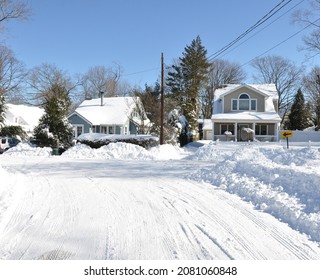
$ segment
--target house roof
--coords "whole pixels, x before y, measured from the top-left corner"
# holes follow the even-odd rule
[[[278,114],[274,111],[275,112],[261,112],[246,111],[242,112],[222,113],[217,114],[213,114],[211,119],[214,121],[221,121],[240,122],[238,121],[245,122],[245,121],[252,122],[252,121],[259,122],[272,122],[272,123],[281,121],[281,119]]]
[[[132,111],[136,104],[135,98],[131,97],[104,97],[103,100],[103,106],[101,106],[101,98],[87,100],[83,101],[78,107],[72,115],[76,113],[81,116],[88,121],[93,125],[124,125],[127,121]]]
[[[211,119],[200,119],[199,118],[198,123],[201,123],[202,125],[202,129],[205,130],[212,130],[212,123]]]
[[[26,130],[29,131],[33,130],[35,126],[37,126],[40,118],[41,118],[44,113],[44,109],[37,107],[33,106],[29,106],[20,104],[21,105],[10,104],[6,104],[7,108],[6,112],[5,113],[5,124],[8,125],[19,125]]]
[[[267,97],[269,97],[273,99],[278,99],[278,95],[277,90],[275,84],[228,84],[221,87],[223,88],[216,89],[214,94],[215,96],[215,100],[220,98],[242,87],[248,88],[261,94]]]

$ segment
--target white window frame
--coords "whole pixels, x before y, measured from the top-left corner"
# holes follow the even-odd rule
[[[100,125],[100,133],[104,134],[111,135],[115,134],[115,126],[113,125]],[[112,133],[109,132],[111,131]]]
[[[247,93],[241,93],[238,97],[237,99],[231,99],[231,111],[252,111],[257,111],[257,99],[255,98],[251,98],[249,94]],[[249,110],[240,110],[239,107],[240,100],[248,100],[249,106]],[[246,99],[240,99],[240,96],[244,94],[245,94],[250,98]],[[256,102],[255,103],[255,109],[253,110],[252,107],[252,101]],[[235,101],[236,105],[236,109],[234,109],[233,105]]]
[[[74,124],[72,125],[73,127],[73,132],[74,138],[76,138],[80,135],[84,133],[84,125],[80,124]],[[78,128],[80,127],[82,131],[82,133],[78,134]]]

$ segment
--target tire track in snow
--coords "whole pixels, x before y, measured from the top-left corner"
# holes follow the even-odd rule
[[[319,258],[319,254],[315,249],[315,245],[310,255],[310,247],[306,245],[300,246],[295,245],[296,241],[295,238],[300,236],[299,234],[280,222],[268,215],[252,209],[249,212],[249,204],[246,208],[246,203],[242,201],[237,197],[233,197],[220,190],[215,192],[211,186],[213,192],[220,196],[220,200],[223,200],[230,205],[232,211],[229,216],[225,206],[218,209],[224,209],[218,214],[215,206],[216,213],[209,208],[205,209],[206,202],[208,197],[201,199],[202,194],[197,192],[190,196],[191,190],[184,192],[178,189],[176,196],[181,198],[185,201],[191,201],[197,199],[199,203],[192,205],[193,210],[199,211],[202,215],[206,216],[214,222],[218,224],[231,235],[228,239],[233,239],[233,243],[236,242],[235,247],[239,246],[243,248],[247,256],[244,258],[263,259],[276,259],[281,257],[302,259]],[[265,245],[262,246],[257,243],[264,243],[263,240],[252,238],[255,235],[263,237],[266,235]],[[269,243],[276,247],[277,251],[273,252],[269,245]],[[264,215],[268,216],[268,223],[264,222],[264,217],[258,217]],[[194,182],[194,190],[199,189],[200,186]],[[244,227],[248,226],[248,222],[255,224],[247,229]],[[303,245],[308,239],[304,237]],[[239,225],[239,221],[243,221],[243,225]],[[214,241],[218,239],[210,235]],[[233,256],[229,251],[225,251],[231,256]],[[198,228],[204,228],[196,224]],[[254,234],[249,230],[255,230]],[[197,216],[194,220],[200,219]],[[236,198],[237,203],[233,202]],[[240,228],[244,231],[239,232]],[[188,211],[192,211],[190,208]],[[301,244],[301,242],[296,243]]]
[[[188,186],[188,190],[184,193],[183,188],[174,193],[170,190],[171,195],[175,196],[182,201],[189,201],[187,204],[187,208],[189,213],[193,213],[192,221],[201,221],[205,225],[210,226],[216,231],[218,227],[220,231],[225,232],[229,235],[231,235],[232,239],[236,240],[237,244],[241,246],[249,256],[253,259],[266,259],[263,255],[255,250],[255,249],[248,246],[248,241],[243,240],[244,234],[242,238],[229,224],[225,222],[225,213],[216,213],[211,210],[211,204],[208,208],[207,202],[208,198],[206,193],[199,192],[199,185],[195,183],[184,182],[184,188]],[[205,239],[208,238],[216,246],[220,249],[222,248],[216,238],[210,235],[203,227],[198,224],[195,224],[192,226],[199,230],[204,235]],[[222,250],[227,259],[233,259],[232,254],[226,251],[227,250]],[[196,192],[190,195],[192,188]],[[202,242],[207,242],[202,239]],[[196,235],[199,236],[198,232]]]
[[[278,228],[274,226],[270,226],[270,225],[264,222],[264,220],[258,219],[257,216],[247,209],[243,208],[238,208],[237,210],[239,211],[245,216],[266,232],[266,235],[272,237],[278,241],[278,242],[292,253],[299,259],[310,259],[310,248],[316,256],[318,254],[313,250],[312,250],[310,246],[298,246],[293,242],[288,242],[291,238],[288,234],[283,231],[281,233]],[[229,204],[233,207],[236,207],[236,204],[232,202],[234,201],[232,200],[226,200],[228,204]],[[287,227],[287,225],[283,223],[283,227]],[[274,218],[272,217],[267,217],[272,219]]]

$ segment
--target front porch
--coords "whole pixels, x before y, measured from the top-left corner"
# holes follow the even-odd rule
[[[223,141],[248,141],[257,140],[263,142],[273,142],[278,141],[278,137],[279,123],[255,122],[212,122],[212,140],[214,141],[218,140]]]

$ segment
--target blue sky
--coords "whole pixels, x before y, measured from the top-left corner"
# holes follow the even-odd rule
[[[241,34],[255,23],[281,1],[277,0],[169,0],[34,0],[28,0],[33,13],[30,19],[24,22],[12,22],[7,24],[6,43],[15,53],[17,57],[29,68],[45,63],[51,63],[73,75],[77,73],[83,73],[93,66],[102,65],[112,67],[116,62],[123,67],[123,78],[133,85],[153,84],[159,77],[161,52],[164,53],[166,65],[170,65],[175,59],[182,55],[185,47],[199,35],[210,56]],[[286,14],[234,50],[221,57],[230,61],[245,64],[255,57],[265,52],[298,31],[302,29],[300,25],[295,25],[290,22],[292,11]],[[298,46],[302,46],[302,36],[311,30],[306,30],[266,54],[280,55],[299,64],[303,63],[305,58],[305,52],[298,51]],[[297,5],[296,9],[309,8],[309,1],[294,0],[265,24],[250,34],[254,34],[275,19]],[[252,70],[248,63],[244,68],[248,75],[247,82],[251,82]],[[305,62],[309,67],[317,64],[318,56]]]

